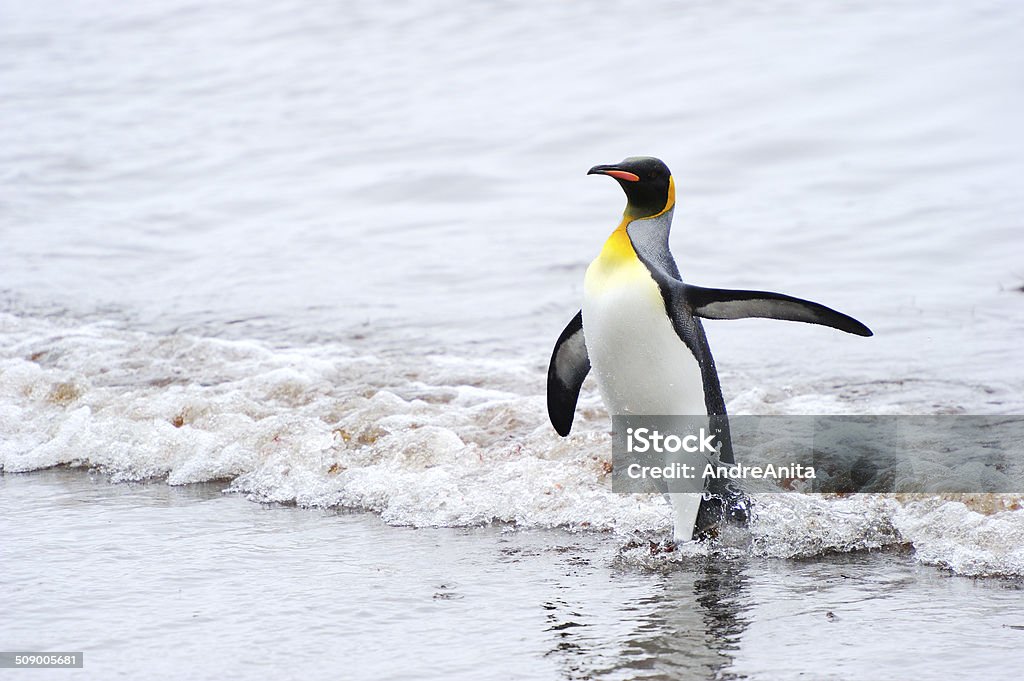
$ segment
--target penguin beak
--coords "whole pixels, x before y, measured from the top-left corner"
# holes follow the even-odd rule
[[[616,165],[598,165],[591,168],[587,174],[601,174],[613,177],[618,180],[633,182],[638,182],[640,178],[636,175],[628,171],[620,170]]]

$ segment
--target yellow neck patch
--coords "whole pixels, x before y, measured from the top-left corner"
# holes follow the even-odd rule
[[[617,228],[607,239],[597,260],[610,264],[627,259],[631,259],[636,258],[636,254],[633,248],[626,229],[632,220],[630,218],[624,217]]]
[[[625,228],[631,223],[631,218],[624,218],[619,226],[606,240],[600,253],[588,267],[584,280],[585,296],[590,298],[603,295],[607,292],[619,290],[635,281],[641,281],[646,277],[651,277],[637,256]]]

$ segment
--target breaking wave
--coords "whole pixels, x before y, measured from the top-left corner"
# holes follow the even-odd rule
[[[667,535],[671,527],[670,507],[660,495],[616,494],[610,490],[610,444],[606,415],[594,394],[583,396],[579,422],[570,438],[558,438],[546,422],[543,367],[534,360],[372,356],[337,344],[276,349],[262,342],[131,332],[110,324],[84,324],[0,314],[0,468],[7,474],[64,466],[100,469],[114,481],[158,479],[173,485],[228,479],[230,491],[257,501],[371,510],[393,525],[462,526],[501,522],[519,526],[604,531],[627,537]],[[1024,575],[1024,514],[1018,497],[964,494],[954,498],[857,495],[846,498],[795,494],[756,495],[750,528],[723,542],[727,549],[776,559],[911,545],[919,561],[965,575]],[[743,391],[729,403],[735,413],[864,411],[891,398],[887,385],[854,391],[855,401],[819,396],[812,385],[772,395],[759,388]],[[625,551],[625,559],[648,563],[651,553],[642,546]]]

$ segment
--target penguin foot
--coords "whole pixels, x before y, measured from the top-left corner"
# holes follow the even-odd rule
[[[751,501],[748,496],[740,492],[731,491],[728,495],[712,495],[705,497],[702,503],[694,532],[694,538],[700,541],[705,541],[717,539],[724,524],[742,527],[749,523],[751,512]]]

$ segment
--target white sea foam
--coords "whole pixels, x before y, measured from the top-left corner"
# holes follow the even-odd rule
[[[0,319],[0,431],[0,464],[7,474],[64,465],[100,468],[115,481],[160,478],[173,485],[230,479],[230,489],[255,501],[373,510],[392,525],[463,526],[505,521],[523,527],[558,527],[662,535],[670,531],[671,515],[661,496],[613,494],[608,477],[610,442],[604,413],[593,395],[585,396],[573,435],[557,438],[545,420],[542,373],[524,362],[421,357],[404,366],[397,360],[358,355],[343,347],[272,349],[262,343],[124,331],[109,325],[81,325],[3,315]],[[895,499],[862,495],[842,499],[792,494],[756,495],[750,530],[731,542],[761,556],[788,558],[912,543],[920,560],[966,574],[1024,574],[1024,555],[1018,550],[1024,530],[1024,511],[1008,510],[985,516],[956,501],[902,504]],[[747,390],[732,404],[754,412],[787,408],[756,390]],[[821,398],[814,406],[818,412],[837,409],[836,398]],[[806,405],[814,395],[793,389],[790,398]]]
[[[989,514],[980,513],[961,502],[938,499],[912,502],[898,508],[892,521],[904,538],[914,546],[918,561],[947,568],[959,574],[974,576],[1024,575],[1024,514],[1018,501],[1011,503],[1017,510],[1004,510]]]

